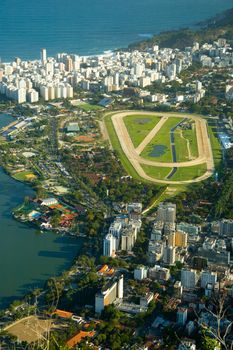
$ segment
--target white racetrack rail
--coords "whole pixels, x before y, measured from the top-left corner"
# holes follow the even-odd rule
[[[212,150],[206,125],[206,120],[199,116],[187,114],[171,113],[141,112],[137,111],[126,111],[122,112],[117,112],[111,116],[112,122],[116,133],[123,151],[139,176],[152,182],[166,184],[188,184],[202,181],[211,176],[214,172],[214,164]],[[199,156],[195,159],[184,162],[160,162],[148,160],[139,156],[143,150],[151,141],[153,139],[169,117],[185,118],[189,118],[195,121]],[[201,176],[191,180],[184,180],[178,181],[164,180],[153,178],[146,174],[141,165],[142,164],[158,167],[175,167],[179,168],[184,167],[188,167],[207,163],[207,171]],[[135,148],[123,120],[125,116],[136,115],[134,114],[145,116],[145,115],[152,116],[160,116],[161,120],[157,124],[149,133],[138,147]]]

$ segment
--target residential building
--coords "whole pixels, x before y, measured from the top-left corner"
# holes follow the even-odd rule
[[[41,49],[41,61],[43,65],[46,63],[47,59],[47,53],[45,48]]]
[[[107,234],[104,239],[103,244],[103,254],[104,256],[113,257],[115,255],[116,247],[116,238],[111,234]]]
[[[148,277],[153,280],[163,281],[167,281],[170,277],[170,273],[169,269],[162,267],[158,265],[153,266],[155,267],[149,269],[148,272]]]
[[[206,285],[210,283],[211,284],[215,285],[215,284],[217,281],[217,273],[215,272],[207,271],[203,271],[201,274],[201,286],[202,288],[206,288]]]
[[[104,310],[104,307],[108,305],[113,303],[117,298],[122,299],[123,297],[123,275],[115,275],[96,295],[95,298],[95,312],[99,314]]]
[[[134,270],[134,279],[137,280],[142,280],[146,278],[147,278],[147,268],[146,270],[145,266],[141,266],[135,269]]]
[[[174,247],[187,247],[187,242],[188,234],[184,232],[180,231],[176,231],[176,232],[169,234],[168,239],[168,245]]]
[[[187,289],[195,288],[198,278],[197,279],[197,274],[195,270],[191,270],[184,268],[181,271],[181,283],[184,288],[189,288]]]
[[[164,247],[163,256],[163,261],[165,264],[172,265],[175,263],[176,257],[176,248],[171,246],[166,246]]]
[[[181,307],[179,307],[177,313],[177,320],[176,322],[181,325],[183,326],[185,325],[187,321],[187,317],[188,313],[187,308]]]
[[[176,205],[172,203],[161,203],[158,208],[157,212],[157,216],[156,221],[160,221],[166,223],[175,223],[176,219]]]

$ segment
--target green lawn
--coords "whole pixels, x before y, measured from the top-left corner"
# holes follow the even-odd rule
[[[222,148],[218,138],[217,131],[215,125],[209,125],[208,123],[208,131],[212,148],[213,155],[215,167],[216,169],[220,166],[222,159]]]
[[[177,161],[179,162],[188,161],[194,159],[198,157],[198,148],[196,135],[196,131],[195,129],[191,130],[183,130],[179,129],[175,131],[175,143],[176,147]],[[189,159],[188,145],[187,141],[189,141],[190,154],[190,158]]]
[[[13,176],[16,180],[23,181],[32,181],[36,179],[36,177],[34,173],[30,171],[23,171],[13,174]]]
[[[178,168],[177,172],[168,180],[175,181],[180,181],[191,180],[202,175],[206,172],[207,168],[206,164],[199,164],[201,165],[186,167]],[[157,167],[145,165],[142,165],[142,167],[147,175],[148,175],[156,179],[159,179],[166,180],[167,175],[172,171],[172,168],[166,167]]]
[[[116,151],[121,162],[127,173],[136,179],[142,182],[151,182],[141,178],[134,169],[128,159],[125,155],[122,149],[110,117],[116,113],[112,113],[112,114],[105,116],[105,123],[108,130],[109,135],[113,149]],[[178,169],[176,174],[172,177],[171,181],[187,180],[191,180],[202,175],[206,172],[206,164],[200,164],[202,165],[195,166],[185,167]],[[180,122],[184,118],[170,118],[168,120],[160,131],[159,139],[159,143],[158,142],[156,137],[155,143],[157,144],[165,144],[164,141],[165,138],[170,150],[170,137],[169,132],[171,128]],[[166,167],[157,167],[149,166],[141,164],[146,174],[156,179],[165,179],[170,172],[172,168]],[[195,139],[194,145],[192,149],[197,149],[196,137],[191,139]],[[183,186],[179,185],[174,188],[179,192]],[[192,131],[188,130],[187,137],[191,137]],[[154,160],[158,160],[158,158],[151,158]],[[195,130],[193,132],[196,136]],[[151,141],[154,142],[154,140]]]
[[[103,107],[96,105],[88,103],[84,102],[86,103],[80,103],[78,107],[84,110],[85,111],[92,111],[99,110],[103,109]]]
[[[172,169],[173,168],[165,167],[159,167],[153,166],[142,164],[141,165],[143,169],[147,175],[152,177],[156,179],[160,179],[164,180],[168,174],[169,174]]]
[[[136,147],[140,145],[140,144],[148,134],[156,125],[159,121],[160,121],[161,117],[146,115],[140,115],[134,114],[136,115],[131,115],[124,117],[124,122],[125,124],[132,141],[135,148]]]
[[[198,165],[187,167],[178,168],[177,172],[176,172],[170,180],[173,181],[182,181],[191,180],[201,176],[207,171],[207,167],[206,163]]]
[[[113,125],[111,118],[112,114],[111,115],[107,115],[104,120],[106,125],[113,149],[116,151],[121,162],[126,171],[126,173],[133,177],[134,178],[142,182],[148,182],[140,177],[133,167],[128,159],[125,155],[122,149],[118,138]]]
[[[188,161],[189,161],[189,155],[187,146],[187,142],[181,135],[181,130],[179,129],[177,130],[176,130],[174,134],[175,136],[175,144],[176,148],[177,162]]]
[[[172,162],[172,157],[170,141],[170,130],[180,122],[184,119],[182,118],[170,117],[165,123],[153,139],[146,147],[141,154],[142,157],[146,159],[157,161],[166,162]],[[164,153],[164,154],[158,157],[153,157],[149,155],[153,150],[155,145],[162,145],[167,147],[167,148]]]
[[[198,146],[196,132],[196,127],[195,127],[191,130],[184,130],[183,133],[184,138],[188,139],[189,140],[191,155],[193,158],[197,158],[199,154],[198,151]]]

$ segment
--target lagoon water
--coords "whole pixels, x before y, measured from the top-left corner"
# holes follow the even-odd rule
[[[37,234],[35,230],[25,224],[20,223],[12,218],[11,211],[22,202],[25,196],[33,195],[33,191],[29,186],[14,180],[10,177],[0,168],[0,309],[6,306],[13,300],[36,287],[41,287],[48,278],[59,274],[71,264],[81,245],[82,240],[71,237],[62,237],[51,233]],[[10,116],[0,115],[0,128],[13,120]]]
[[[41,47],[46,47],[50,56],[60,52],[67,52],[79,54],[94,54],[121,47],[126,47],[129,43],[144,39],[155,33],[166,30],[194,25],[199,21],[209,18],[226,9],[232,7],[232,0],[124,0],[29,0],[0,0],[0,31],[1,35],[0,46],[0,56],[3,61],[10,60],[17,56],[26,59],[38,59]]]

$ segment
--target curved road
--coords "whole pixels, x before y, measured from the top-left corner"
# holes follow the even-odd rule
[[[211,176],[214,171],[214,164],[211,146],[206,126],[206,122],[203,118],[194,115],[173,113],[166,113],[170,117],[185,118],[189,118],[195,121],[199,156],[194,160],[183,162],[158,162],[145,159],[140,156],[140,154],[147,145],[148,145],[158,132],[166,121],[168,117],[163,113],[147,112],[136,112],[139,115],[157,115],[162,117],[158,124],[154,127],[138,147],[135,149],[124,122],[123,120],[124,116],[135,115],[135,110],[127,112],[125,111],[114,114],[111,117],[114,127],[123,151],[138,174],[145,179],[153,182],[165,184],[187,184],[204,180]],[[207,163],[207,169],[206,173],[199,177],[192,180],[176,181],[162,180],[153,178],[146,174],[140,164],[142,164],[159,167],[170,167],[172,168],[187,167]]]

